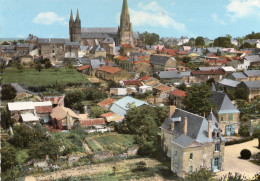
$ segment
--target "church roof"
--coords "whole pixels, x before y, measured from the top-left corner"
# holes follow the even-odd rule
[[[108,35],[109,34],[98,32],[95,33],[91,32],[84,32],[82,33],[81,34],[81,38],[92,39],[103,39],[111,37]]]
[[[116,27],[93,27],[91,28],[82,28],[81,31],[83,33],[113,33],[117,34],[118,30],[118,28]]]
[[[39,44],[49,44],[49,43],[64,44],[67,40],[68,39],[57,38],[39,38],[38,41]]]

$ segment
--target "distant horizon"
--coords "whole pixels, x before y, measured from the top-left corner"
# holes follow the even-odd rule
[[[128,5],[130,14],[130,18],[133,25],[133,31],[142,33],[146,31],[160,35],[160,37],[166,37],[179,38],[183,36],[191,38],[195,38],[199,36],[206,37],[212,40],[218,37],[228,34],[234,38],[245,36],[253,31],[260,31],[260,0],[210,0],[212,1],[204,0],[191,1],[189,0],[166,0],[162,1],[156,0],[128,0]],[[1,21],[0,34],[0,38],[9,38],[26,39],[30,33],[41,38],[69,38],[69,29],[68,25],[71,9],[75,18],[78,7],[82,27],[119,27],[120,16],[123,0],[98,0],[94,1],[86,0],[38,0],[36,4],[34,0],[23,0],[19,1],[9,0],[0,0],[0,3],[6,5],[0,7],[0,23]],[[28,7],[25,11],[20,11]]]

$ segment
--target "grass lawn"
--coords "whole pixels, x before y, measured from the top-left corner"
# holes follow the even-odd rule
[[[58,84],[64,85],[68,83],[87,83],[89,82],[86,78],[85,76],[78,72],[74,69],[59,68],[57,72],[55,69],[43,69],[40,73],[34,69],[25,69],[21,72],[18,70],[6,69],[2,75],[2,82],[5,83],[13,83],[24,84],[24,82],[26,86],[43,86],[52,85],[57,83]]]
[[[107,151],[112,152],[117,154],[120,153],[126,152],[128,148],[135,146],[134,144],[134,140],[133,135],[120,134],[114,133],[106,133],[99,135],[95,136],[91,136],[86,138],[86,142],[92,151],[95,152],[101,151],[99,147],[95,142],[100,144],[104,150],[102,151]],[[96,141],[94,142],[93,140],[95,140]]]

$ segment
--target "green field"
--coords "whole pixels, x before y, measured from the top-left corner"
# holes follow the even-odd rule
[[[78,72],[74,69],[58,68],[60,69],[43,69],[40,73],[34,69],[25,69],[21,72],[22,71],[16,70],[6,69],[2,75],[2,82],[5,83],[16,83],[28,86],[45,86],[52,85],[56,84],[65,85],[68,83],[86,83],[90,82],[85,78],[85,76]]]

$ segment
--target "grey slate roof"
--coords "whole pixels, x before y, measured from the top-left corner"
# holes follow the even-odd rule
[[[35,93],[30,91],[23,88],[23,87],[16,83],[10,83],[15,89],[17,93],[24,92],[26,92],[32,94],[37,94]]]
[[[113,38],[110,37],[105,39],[101,42],[104,43],[114,43],[115,42]]]
[[[219,49],[220,52],[222,52],[222,48],[220,47],[208,47],[207,50],[212,53],[217,53]]]
[[[152,55],[150,58],[150,63],[153,64],[157,65],[161,65],[165,66],[165,65],[167,62],[171,57],[167,56],[156,55]]]
[[[29,43],[21,43],[23,44],[18,44],[15,46],[25,48],[29,48]]]
[[[146,45],[146,49],[149,50],[155,50],[154,45]]]
[[[65,46],[80,46],[80,42],[67,42],[66,41]]]
[[[91,66],[93,69],[97,69],[100,68],[100,67],[105,65],[106,64],[104,60],[105,59],[98,60],[100,59],[93,59],[89,62],[91,62]]]
[[[260,56],[258,55],[248,55],[250,56],[246,56],[245,59],[249,61],[250,63],[259,62],[260,62]]]
[[[212,81],[211,87],[211,91],[216,91],[216,88],[214,83]]]
[[[242,44],[247,43],[251,44],[255,44],[260,41],[259,39],[245,39],[247,40],[243,40]]]
[[[246,86],[247,87],[250,89],[260,89],[260,80],[256,81],[245,81],[243,82]]]
[[[211,112],[207,118],[208,122],[210,119],[212,122],[212,126],[213,130],[216,129],[220,128],[219,127],[219,124],[213,112],[211,110]]]
[[[211,102],[217,106],[216,112],[217,114],[230,113],[239,113],[238,109],[234,106],[229,98],[225,93],[218,91],[212,91]]]
[[[186,71],[184,72],[180,72],[181,76],[185,77],[190,76],[191,76],[191,72],[190,71]]]
[[[58,44],[65,44],[65,42],[69,40],[61,38],[60,38],[39,38],[38,40],[38,44],[53,44],[51,43]]]
[[[186,147],[191,144],[191,143],[195,141],[195,139],[193,139],[190,137],[184,134],[181,134],[180,136],[172,140],[173,142],[184,147]]]
[[[234,87],[234,88],[238,86],[241,82],[240,81],[236,81],[229,79],[224,79],[219,82],[218,83],[222,85],[227,86]]]
[[[81,31],[83,33],[112,33],[117,34],[118,30],[118,28],[116,27],[103,27],[105,28],[99,27],[95,27],[91,28],[82,28]]]
[[[245,69],[244,74],[249,77],[260,76],[260,70],[246,70]]]
[[[176,71],[159,71],[161,72],[156,72],[157,76],[161,78],[162,79],[181,79],[183,77],[180,72]]]
[[[232,76],[236,79],[245,79],[248,77],[246,75],[241,72],[236,72],[232,73]]]
[[[199,67],[199,70],[203,71],[216,70],[222,68],[219,66],[213,66],[211,67]]]
[[[82,33],[81,36],[81,38],[90,39],[103,39],[111,37],[109,35],[105,33],[93,32],[85,32],[87,33]]]

